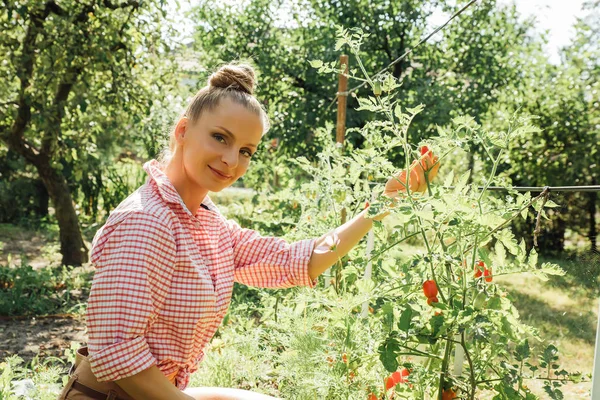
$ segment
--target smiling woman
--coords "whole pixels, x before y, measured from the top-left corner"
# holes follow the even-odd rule
[[[152,160],[143,165],[148,177],[147,182],[121,203],[110,215],[105,225],[97,232],[92,244],[91,261],[96,268],[87,310],[88,346],[79,351],[73,371],[59,399],[268,399],[272,397],[237,389],[221,388],[187,388],[190,376],[204,357],[204,351],[226,314],[235,282],[258,287],[283,288],[294,286],[314,286],[318,276],[352,248],[372,228],[372,220],[366,217],[367,209],[333,231],[318,238],[289,243],[280,238],[262,236],[256,231],[241,228],[236,222],[223,217],[207,195],[209,191],[217,192],[231,185],[245,173],[264,133],[269,127],[265,111],[253,95],[254,73],[250,65],[225,65],[211,76],[207,85],[198,92],[171,132],[169,146],[160,161]],[[386,192],[390,197],[424,179],[423,172],[430,165],[425,163],[410,174],[407,182],[402,183],[406,175],[392,178],[399,187]],[[433,179],[437,168],[428,178]]]

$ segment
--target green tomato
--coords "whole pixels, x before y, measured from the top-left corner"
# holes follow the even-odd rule
[[[485,307],[485,304],[487,300],[487,295],[483,292],[479,292],[475,297],[473,302],[473,306],[476,310],[480,310]]]

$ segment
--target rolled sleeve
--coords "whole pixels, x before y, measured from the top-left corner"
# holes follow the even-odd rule
[[[93,258],[96,270],[88,302],[87,321],[89,340],[89,359],[92,371],[98,381],[114,381],[134,375],[156,364],[145,337],[158,312],[162,308],[172,275],[176,251],[175,241],[172,234],[162,221],[151,215],[140,213],[136,213],[121,222],[109,233],[104,233],[109,237],[99,239],[102,247]]]
[[[308,273],[308,266],[315,244],[315,239],[297,241],[291,244],[281,238],[261,236],[257,231],[241,228],[235,221],[229,220],[227,222],[232,242],[234,257],[235,281],[251,286],[270,288],[285,288],[295,286],[307,286],[313,288],[316,284],[316,280],[312,280]]]

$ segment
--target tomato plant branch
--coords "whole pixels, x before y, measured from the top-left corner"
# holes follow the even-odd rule
[[[536,201],[541,198],[542,198],[542,194],[541,194],[530,200],[527,204],[522,207],[516,212],[508,219],[504,222],[496,227],[485,235],[480,241],[485,241],[488,237],[492,235],[499,230],[503,228],[520,215],[521,212],[528,208]],[[465,254],[471,250],[473,247],[472,245],[465,250],[463,254]],[[457,242],[456,241],[449,245],[450,246]]]
[[[475,394],[477,385],[475,379],[475,375],[474,368],[471,357],[466,345],[465,338],[465,334],[464,330],[461,334],[461,345],[464,351],[467,361],[469,365],[469,375],[471,386],[470,396],[471,400],[475,400]]]
[[[406,236],[390,245],[379,252],[367,260],[367,262],[372,261],[377,258],[382,254],[386,252],[390,249],[401,243],[406,240],[418,235],[420,235],[420,232],[416,232],[412,234],[407,236]]]
[[[449,363],[449,359],[452,347],[451,342],[453,341],[447,338],[444,356],[441,367],[439,384],[438,397],[437,395],[438,400],[443,400],[442,395],[443,397],[443,392],[445,384],[445,376],[447,373]]]

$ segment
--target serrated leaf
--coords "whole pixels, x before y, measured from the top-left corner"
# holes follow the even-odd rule
[[[538,254],[534,247],[532,248],[529,255],[528,260],[528,266],[533,269],[537,268]]]
[[[502,266],[505,265],[506,261],[506,251],[504,246],[501,241],[497,241],[494,248],[495,250],[494,264],[498,266]]]
[[[523,361],[528,358],[530,357],[531,353],[529,344],[527,338],[520,343],[516,346],[514,354],[517,361]]]
[[[519,247],[513,233],[508,229],[503,229],[495,234],[495,236],[498,240],[502,242],[502,243],[512,255],[519,255]]]
[[[522,238],[519,244],[519,250],[517,254],[517,260],[519,263],[520,264],[524,263],[525,260],[527,255],[526,250],[526,244],[524,239]]]
[[[444,181],[443,186],[447,187],[451,186],[454,179],[454,171],[452,170],[450,170]]]
[[[541,266],[539,270],[540,271],[548,275],[559,276],[563,276],[567,273],[557,264],[546,262],[541,265]]]
[[[424,105],[422,104],[420,104],[413,108],[410,108],[406,107],[406,111],[412,115],[413,116],[414,116],[424,110]]]
[[[500,225],[506,221],[503,218],[499,216],[494,214],[488,213],[489,214],[485,214],[478,216],[477,220],[480,225],[486,226],[492,228],[494,228]]]
[[[456,194],[462,194],[465,187],[468,181],[471,171],[469,170],[460,176],[455,187],[454,192]]]

